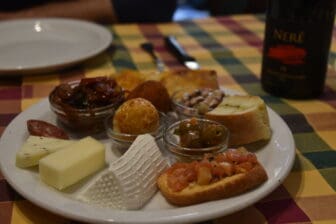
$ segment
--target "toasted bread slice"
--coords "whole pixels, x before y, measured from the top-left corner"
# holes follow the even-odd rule
[[[238,95],[232,96],[225,96],[220,104],[213,110],[205,114],[205,117],[209,119],[214,120],[224,125],[228,128],[230,132],[230,136],[229,145],[232,146],[244,145],[261,140],[268,140],[271,136],[271,130],[269,122],[269,119],[265,103],[260,97],[256,96],[246,95],[242,96]]]
[[[205,88],[218,89],[219,87],[217,76],[216,72],[212,70],[207,70],[203,69],[197,70],[182,70],[166,71],[159,74],[155,73],[143,73],[136,70],[126,69],[118,73],[115,77],[118,84],[125,90],[129,92],[135,89],[139,85],[146,81],[151,80],[160,81],[167,89],[170,96],[174,93],[179,90],[190,91],[199,88]]]
[[[147,80],[146,79],[145,75],[136,70],[124,69],[126,70],[122,70],[116,77],[116,82],[125,90],[130,92],[140,84]]]
[[[205,88],[218,89],[219,87],[217,76],[216,72],[212,70],[180,70],[178,71],[168,71],[161,74],[161,78],[160,80],[162,84],[166,87],[170,96],[176,92],[182,90],[186,92],[189,91],[200,88]]]
[[[167,179],[168,175],[167,172],[162,174],[157,181],[158,186],[161,192],[164,196],[170,203],[175,205],[182,206],[190,205],[208,201],[216,200],[225,198],[240,194],[258,186],[267,180],[267,176],[266,172],[263,167],[259,163],[246,173],[241,173],[221,179],[220,181],[215,182],[208,185],[203,185],[191,184],[186,188],[181,191],[176,192],[169,188]]]

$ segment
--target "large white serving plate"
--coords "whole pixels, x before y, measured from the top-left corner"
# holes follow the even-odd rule
[[[111,44],[112,38],[111,32],[105,28],[97,24],[78,20],[54,18],[47,19],[43,18],[37,19],[16,20],[4,22],[0,22],[0,75],[31,74],[49,72],[67,67],[83,61],[96,55],[104,50]]]
[[[146,206],[140,210],[134,211],[130,211],[102,208],[80,202],[75,199],[76,194],[82,186],[76,186],[64,192],[57,191],[40,181],[36,169],[28,170],[17,168],[15,165],[15,155],[18,150],[27,137],[26,122],[29,119],[39,119],[55,123],[55,117],[49,109],[49,104],[46,98],[39,103],[31,107],[17,116],[7,127],[2,136],[0,143],[0,167],[3,174],[10,185],[27,199],[43,208],[66,217],[82,221],[96,223],[180,223],[202,221],[229,214],[242,209],[256,202],[271,192],[282,183],[284,179],[288,174],[293,164],[295,153],[295,147],[292,134],[285,122],[272,110],[268,108],[273,135],[268,144],[256,151],[257,157],[265,168],[270,179],[259,187],[253,190],[235,197],[184,207],[175,207],[167,203],[159,191]],[[107,146],[107,159],[110,161],[118,157],[117,153],[113,152],[110,147],[107,139],[102,140]]]

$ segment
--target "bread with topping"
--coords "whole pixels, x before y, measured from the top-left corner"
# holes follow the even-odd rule
[[[203,160],[199,162],[194,161],[189,163],[189,165],[195,164],[197,174],[196,175],[197,177],[195,181],[189,171],[183,171],[183,167],[188,166],[188,163],[183,163],[175,164],[158,177],[157,183],[161,192],[169,203],[179,206],[185,206],[215,200],[217,200],[241,194],[249,190],[257,187],[266,181],[268,177],[266,172],[262,165],[258,162],[256,157],[254,154],[246,152],[235,154],[240,149],[233,149],[229,153],[234,153],[233,160],[237,158],[241,158],[241,162],[233,161],[229,161],[219,162],[214,165],[214,161],[218,159],[208,160],[208,164]],[[226,164],[230,164],[232,172],[230,175],[218,178],[215,173],[221,173],[214,169],[223,164],[225,170],[229,166]],[[210,165],[211,169],[210,174],[204,174],[198,175],[202,166],[206,170]],[[182,181],[184,177],[188,177],[189,184],[181,190],[179,186],[183,185]],[[210,183],[203,182],[209,175],[216,176],[211,179]],[[247,167],[244,161],[247,157],[249,162]],[[176,178],[176,180],[172,180],[169,178]],[[247,156],[245,157],[240,157],[239,155]],[[176,174],[181,175],[176,177]],[[175,185],[171,185],[173,182]]]
[[[236,146],[249,144],[257,141],[270,139],[271,135],[271,130],[270,125],[269,118],[266,106],[264,102],[261,98],[257,96],[245,95],[233,95],[229,96],[225,96],[220,104],[213,110],[205,114],[205,118],[216,121],[224,125],[229,129],[230,133],[229,146]]]

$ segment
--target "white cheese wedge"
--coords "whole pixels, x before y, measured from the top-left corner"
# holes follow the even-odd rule
[[[110,164],[109,168],[105,170],[95,179],[78,195],[78,199],[85,202],[103,207],[126,209],[138,209],[144,206],[147,202],[157,191],[156,180],[158,176],[168,165],[154,139],[151,135],[147,134],[138,136],[126,153],[118,159]]]
[[[76,183],[86,177],[101,169],[105,166],[105,146],[101,143],[91,137],[86,137],[62,149],[45,157],[39,161],[39,169],[40,179],[47,184],[61,190],[71,185]]]
[[[70,140],[66,140],[47,137],[33,136],[29,136],[22,146],[20,150],[17,152],[16,157],[16,166],[21,168],[25,168],[34,166],[38,165],[39,160],[44,157],[62,148],[74,143],[74,141]]]

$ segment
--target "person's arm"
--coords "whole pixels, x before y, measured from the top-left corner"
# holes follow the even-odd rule
[[[117,21],[116,15],[111,0],[64,0],[60,1],[51,1],[47,3],[35,6],[17,11],[5,12],[0,12],[0,19],[34,18],[41,17],[64,17],[80,19],[87,20],[104,23],[112,23]]]

